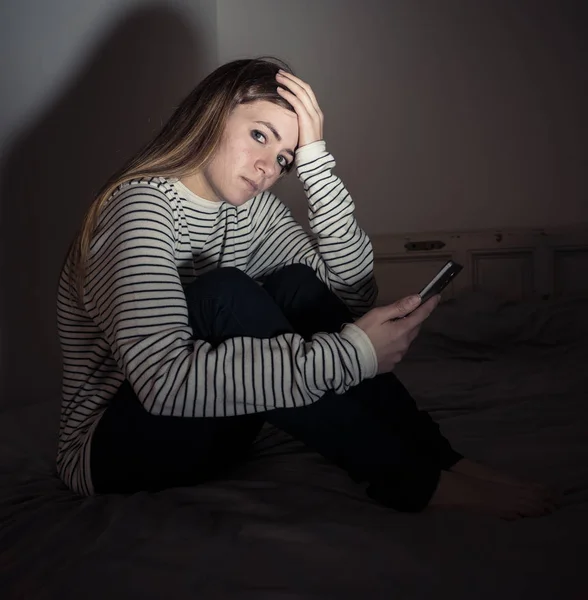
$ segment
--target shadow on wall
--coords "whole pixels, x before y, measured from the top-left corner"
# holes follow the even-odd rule
[[[130,13],[97,47],[91,59],[38,119],[22,132],[5,154],[6,160],[0,167],[0,211],[0,270],[3,290],[0,311],[1,358],[0,389],[0,407],[46,400],[60,402],[61,357],[56,328],[56,294],[58,277],[65,254],[91,200],[106,179],[154,135],[176,106],[202,75],[201,57],[206,50],[200,47],[198,32],[188,30],[183,16],[164,7]]]

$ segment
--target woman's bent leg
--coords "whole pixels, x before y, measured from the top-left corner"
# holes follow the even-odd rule
[[[277,410],[268,412],[265,419],[303,441],[347,470],[355,479],[371,481],[367,492],[382,503],[404,510],[418,510],[424,507],[436,487],[440,469],[447,469],[461,457],[440,433],[438,426],[425,411],[420,411],[406,389],[391,372],[363,382],[343,395],[327,394],[318,403],[299,409]],[[354,320],[346,306],[316,276],[313,270],[303,265],[292,265],[268,277],[264,286],[296,331],[308,339],[317,331],[330,332],[339,331],[343,323]]]
[[[233,465],[246,457],[252,443],[263,424],[263,415],[250,415],[214,418],[190,418],[152,415],[145,410],[131,388],[129,382],[125,381],[110,402],[93,435],[91,451],[91,472],[96,493],[117,492],[152,491],[176,486],[191,485],[218,476]],[[195,338],[206,340],[215,345],[230,337],[242,336],[269,337],[291,331],[291,327],[271,297],[256,283],[239,270],[232,268],[225,268],[206,273],[185,288],[190,321]]]
[[[317,331],[332,332],[339,331],[343,323],[353,322],[354,318],[346,306],[316,275],[312,269],[297,263],[269,276],[264,285],[296,332],[308,339]],[[410,436],[417,442],[419,447],[428,449],[429,453],[437,459],[441,468],[447,470],[463,457],[451,447],[450,443],[440,432],[439,426],[426,411],[419,410],[412,396],[394,373],[390,372],[361,382],[362,400],[370,405],[377,415],[381,419],[398,434]]]
[[[426,505],[434,491],[439,477],[439,465],[411,438],[394,433],[378,415],[372,402],[366,402],[361,384],[341,395],[330,392],[308,407],[281,409],[242,417],[198,418],[164,417],[149,415],[138,402],[127,383],[107,409],[95,433],[92,448],[92,473],[96,491],[134,491],[140,489],[154,490],[177,485],[191,485],[218,475],[246,454],[264,419],[289,433],[348,471],[355,480],[368,482],[368,494],[381,503],[399,510],[420,510]],[[294,330],[293,323],[287,319],[272,292],[272,282],[278,281],[277,274],[266,280],[264,289],[237,269],[221,269],[203,276],[186,288],[187,304],[195,336],[216,344],[230,337],[242,336],[269,337]],[[308,290],[298,276],[308,275],[306,268],[296,265],[281,272],[291,285],[279,285],[282,294],[298,287],[296,294],[302,301]],[[290,316],[294,322],[298,317],[294,314]]]

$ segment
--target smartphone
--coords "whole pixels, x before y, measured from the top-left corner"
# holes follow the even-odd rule
[[[421,298],[421,303],[416,307],[420,306],[433,296],[441,293],[447,286],[463,268],[462,266],[454,261],[449,260],[423,289],[418,293]],[[412,313],[408,313],[404,317],[400,317],[401,320]]]
[[[463,266],[451,260],[449,260],[440,270],[430,282],[418,293],[421,298],[421,305],[434,295],[440,294],[462,269]]]

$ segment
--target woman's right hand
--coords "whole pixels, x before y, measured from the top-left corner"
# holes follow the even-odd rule
[[[378,374],[392,371],[397,363],[401,361],[412,342],[418,334],[422,323],[432,312],[440,301],[440,295],[433,296],[420,306],[421,298],[417,295],[403,298],[389,305],[375,308],[371,310],[355,322],[369,337],[374,347],[378,362]]]

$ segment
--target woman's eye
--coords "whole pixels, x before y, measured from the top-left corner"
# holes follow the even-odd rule
[[[267,138],[265,134],[258,130],[252,130],[251,134],[253,139],[260,143],[265,143]],[[286,157],[282,155],[278,155],[277,161],[281,168],[284,169],[288,166],[288,161]]]
[[[258,130],[253,130],[252,132],[252,136],[255,140],[259,142],[264,143],[266,139],[265,135],[260,131]]]

